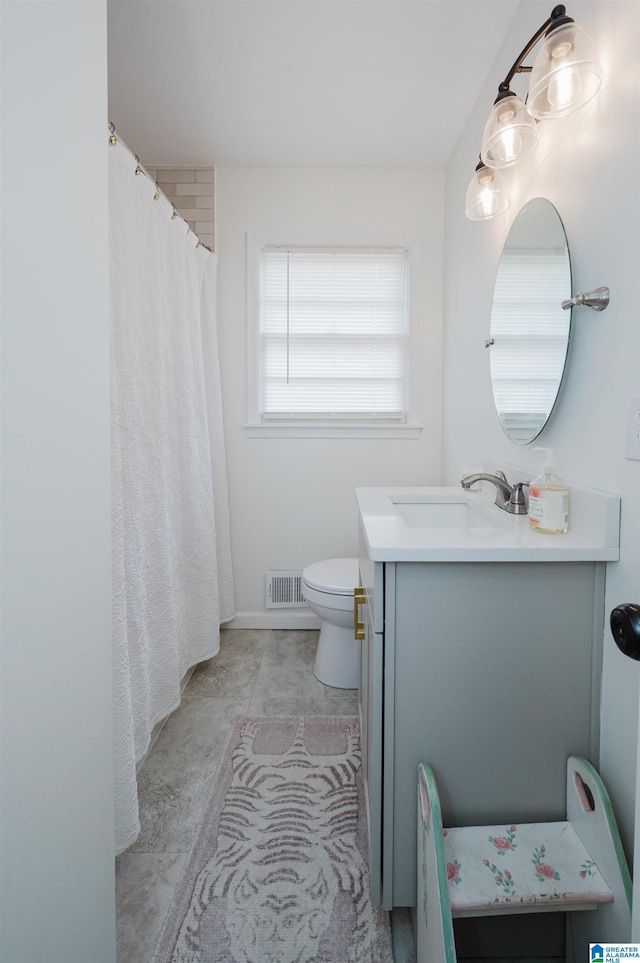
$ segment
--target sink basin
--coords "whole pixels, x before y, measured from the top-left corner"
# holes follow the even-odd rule
[[[414,502],[392,501],[395,508],[406,525],[413,528],[479,528],[496,527],[496,523],[478,512],[471,506],[463,502],[446,502],[436,501],[432,502],[418,501]]]

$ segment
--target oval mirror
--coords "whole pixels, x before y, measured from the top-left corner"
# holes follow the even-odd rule
[[[495,282],[490,329],[491,377],[495,407],[504,431],[515,444],[526,445],[538,436],[549,419],[558,395],[566,363],[570,334],[571,310],[562,310],[561,301],[571,297],[571,272],[568,245],[562,221],[554,206],[544,198],[535,198],[528,202],[517,215],[505,242]]]

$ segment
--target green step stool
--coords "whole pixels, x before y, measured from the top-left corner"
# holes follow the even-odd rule
[[[567,963],[586,963],[589,943],[622,943],[630,941],[632,886],[609,796],[597,772],[585,759],[571,756],[567,764],[567,821],[443,829],[438,791],[432,767],[423,762],[418,768],[418,842],[417,963],[456,963],[456,954],[452,918],[504,914],[562,911],[567,913]]]

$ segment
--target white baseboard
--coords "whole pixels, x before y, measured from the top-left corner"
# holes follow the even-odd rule
[[[235,618],[224,624],[223,628],[236,629],[312,630],[318,630],[321,625],[321,620],[310,609],[279,609],[275,610],[251,612],[237,612]]]

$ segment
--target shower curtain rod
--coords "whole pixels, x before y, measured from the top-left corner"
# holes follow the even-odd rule
[[[187,221],[178,213],[175,206],[164,193],[159,186],[158,182],[154,181],[141,163],[139,158],[127,145],[116,131],[114,124],[110,121],[108,128],[110,134],[108,143],[112,146],[119,142],[128,152],[136,162],[135,175],[142,174],[155,185],[155,192],[152,199],[157,200],[162,196],[172,207],[171,219],[180,218],[187,227],[186,237],[191,233],[196,237],[197,241],[196,247],[202,247],[211,253],[213,253],[211,249],[198,238],[197,234],[193,232]]]

